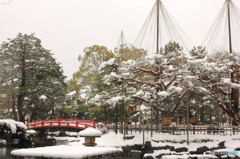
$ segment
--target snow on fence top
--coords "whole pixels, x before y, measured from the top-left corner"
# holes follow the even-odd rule
[[[12,133],[15,134],[17,130],[17,127],[21,128],[25,130],[27,130],[27,127],[24,123],[20,122],[10,119],[2,119],[4,120],[0,120],[0,125],[6,124],[11,130]]]

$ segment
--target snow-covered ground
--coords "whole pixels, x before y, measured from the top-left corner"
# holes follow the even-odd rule
[[[10,155],[25,156],[39,157],[48,158],[75,158],[73,159],[81,158],[85,158],[93,156],[98,156],[98,155],[115,153],[116,152],[121,151],[120,148],[104,147],[88,147],[84,146],[84,147],[60,145],[56,146],[52,146],[33,148],[29,149],[25,149],[13,150]]]
[[[189,134],[189,146],[187,143],[187,134],[174,135],[166,133],[153,133],[152,137],[150,132],[145,132],[144,134],[140,132],[134,132],[132,135],[129,131],[129,136],[134,136],[134,138],[129,140],[123,140],[124,135],[120,133],[116,134],[111,131],[101,136],[101,132],[94,130],[96,129],[91,128],[88,133],[81,132],[83,133],[68,134],[71,136],[89,136],[97,136],[96,141],[94,141],[98,144],[94,147],[88,147],[83,145],[85,141],[84,137],[56,137],[57,140],[64,140],[69,143],[66,145],[61,145],[44,147],[27,149],[23,149],[15,150],[11,152],[12,155],[23,156],[50,157],[48,158],[84,158],[92,156],[96,156],[102,154],[115,153],[119,151],[122,151],[121,147],[128,145],[143,144],[147,141],[151,141],[152,147],[160,147],[168,145],[170,146],[174,146],[175,150],[177,148],[184,147],[188,148],[188,152],[198,150],[196,149],[203,146],[207,146],[208,148],[217,147],[220,142],[225,141],[225,149],[218,150],[216,151],[224,152],[222,151],[232,152],[240,158],[240,151],[233,151],[237,148],[240,149],[240,133],[235,133],[235,135],[224,135],[194,134]],[[17,126],[26,130],[27,128],[24,124],[10,119],[0,120],[0,124],[6,123],[13,133],[16,133]],[[145,154],[145,157],[149,155],[155,157],[163,153],[174,154],[176,153],[169,150],[154,150],[154,153],[150,154]],[[172,155],[166,155],[162,158],[188,158],[189,156],[187,153],[180,156]],[[215,158],[210,154],[204,154],[202,155],[198,155],[198,158]],[[195,155],[190,156],[192,157]]]
[[[60,140],[67,140],[69,144],[65,145],[61,145],[42,148],[16,150],[11,153],[14,154],[21,154],[21,156],[32,154],[40,154],[51,157],[55,155],[59,158],[76,158],[76,156],[81,157],[79,156],[98,154],[100,150],[102,152],[106,151],[113,152],[121,151],[121,146],[140,144],[144,143],[146,141],[151,141],[152,146],[157,147],[169,145],[170,146],[174,146],[175,148],[184,147],[188,148],[188,151],[196,151],[197,147],[206,146],[209,148],[213,147],[217,147],[221,141],[225,141],[226,151],[233,151],[237,148],[240,148],[240,134],[234,135],[213,135],[195,134],[197,135],[190,134],[189,139],[190,143],[191,144],[187,145],[186,140],[187,140],[187,136],[183,134],[181,135],[173,135],[165,133],[153,133],[152,138],[150,132],[145,132],[143,140],[143,134],[138,132],[128,135],[130,136],[134,136],[134,138],[130,140],[123,140],[123,134],[116,134],[113,132],[109,132],[103,135],[95,140],[97,144],[96,146],[91,148],[87,147],[82,144],[85,142],[84,137],[59,137],[55,139]],[[145,155],[150,155],[154,157],[158,156],[161,153],[175,153],[168,150],[158,150],[151,154],[145,154]],[[206,158],[210,156],[208,153],[204,155],[198,155],[198,157]],[[163,158],[176,158],[173,154],[169,156],[163,156]],[[184,158],[188,158],[187,154],[181,156],[177,156],[177,158]],[[237,152],[239,157],[240,157],[240,152]],[[204,140],[205,142],[201,142]]]
[[[178,135],[173,135],[166,133],[153,133],[153,136],[151,137],[150,131],[144,133],[144,142],[143,139],[143,134],[138,132],[131,134],[130,132],[127,136],[134,136],[134,138],[130,140],[123,140],[123,134],[119,134],[121,133],[116,134],[113,132],[107,132],[109,133],[103,135],[99,138],[96,138],[96,142],[98,146],[105,147],[119,147],[127,145],[141,144],[145,142],[146,141],[151,141],[152,146],[164,146],[166,145],[175,146],[175,148],[181,147],[185,147],[189,148],[189,151],[195,151],[198,147],[202,146],[206,146],[210,148],[215,146],[215,147],[222,141],[226,141],[225,145],[226,147],[231,149],[240,148],[240,134],[236,135],[213,135],[195,134],[197,135],[190,134],[189,137],[190,144],[188,145],[185,141],[187,140],[187,136],[186,134]],[[67,145],[80,145],[84,142],[84,138],[80,137],[80,141],[78,142],[71,142]],[[205,142],[200,143],[201,139],[205,139],[205,141],[211,141],[209,142],[203,143]],[[168,141],[168,140],[175,141],[175,143],[169,142]],[[61,137],[57,138],[61,140]]]

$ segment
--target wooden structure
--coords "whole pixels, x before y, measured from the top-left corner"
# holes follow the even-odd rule
[[[158,125],[153,125],[153,132],[158,133],[167,133],[175,135],[180,134],[186,134],[188,129],[189,133],[189,134],[193,134],[197,135],[198,134],[202,134],[206,135],[210,134],[215,135],[213,134],[230,135],[239,135],[240,133],[240,126],[228,126],[204,125],[189,125],[187,128],[187,125],[177,125],[179,126],[172,125],[168,126]],[[144,125],[144,129],[142,125],[127,125],[128,127],[128,134],[135,133],[139,132],[140,133],[144,130],[145,132],[150,133],[151,131],[151,125]],[[112,131],[116,130],[115,129],[115,126],[113,125],[108,125],[108,129]],[[121,129],[121,125],[118,125],[118,129],[120,130]]]
[[[77,132],[81,130],[85,129],[89,127],[91,127],[95,128],[97,123],[104,123],[102,122],[88,120],[84,120],[66,119],[62,119],[58,118],[60,119],[51,119],[34,121],[30,122],[26,122],[26,125],[28,129],[32,129],[40,131],[59,131],[63,130],[68,131],[77,131]],[[105,122],[104,124],[106,124]]]
[[[162,124],[160,125],[165,126],[170,126],[171,124],[172,118],[170,117],[164,117],[166,118],[162,118]]]

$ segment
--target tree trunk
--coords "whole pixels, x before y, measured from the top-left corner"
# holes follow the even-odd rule
[[[156,126],[158,126],[160,122],[159,121],[159,111],[158,108],[157,110],[155,106],[155,118]]]
[[[12,94],[12,109],[15,122],[16,121],[18,121],[19,120],[16,112],[15,103],[15,98],[13,92]]]
[[[199,95],[200,94],[196,93],[195,99],[196,103],[195,101],[196,105],[196,124],[199,125],[200,112],[199,109]]]
[[[20,121],[25,123],[25,119],[23,113],[23,102],[25,95],[24,91],[25,91],[24,89],[26,85],[26,66],[25,61],[26,47],[27,46],[23,45],[23,50],[21,57],[21,63],[22,67],[21,68],[21,83],[19,87],[19,90],[17,98],[17,106],[18,110],[19,120]]]
[[[23,114],[22,105],[23,101],[22,103],[23,99],[23,95],[21,93],[19,96],[18,94],[17,101],[17,105],[18,111],[19,121],[23,122],[24,123],[25,123],[25,119]]]
[[[233,104],[232,102],[232,107],[234,115],[239,112],[239,88],[233,88],[232,91],[231,96],[232,100]],[[233,75],[233,80],[236,80],[232,82],[239,84],[239,74],[237,73],[235,73],[235,78]],[[235,116],[234,117],[235,120],[233,121],[236,121],[236,118]]]
[[[56,115],[55,114],[54,103],[52,103],[52,108],[51,106],[52,113],[52,117]]]

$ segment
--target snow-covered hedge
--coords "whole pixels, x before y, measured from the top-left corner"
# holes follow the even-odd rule
[[[4,120],[0,120],[0,128],[3,130],[6,128],[10,129],[12,134],[15,134],[17,131],[17,129],[21,129],[22,131],[26,131],[27,129],[27,127],[24,123],[20,122],[10,119],[2,119]]]

